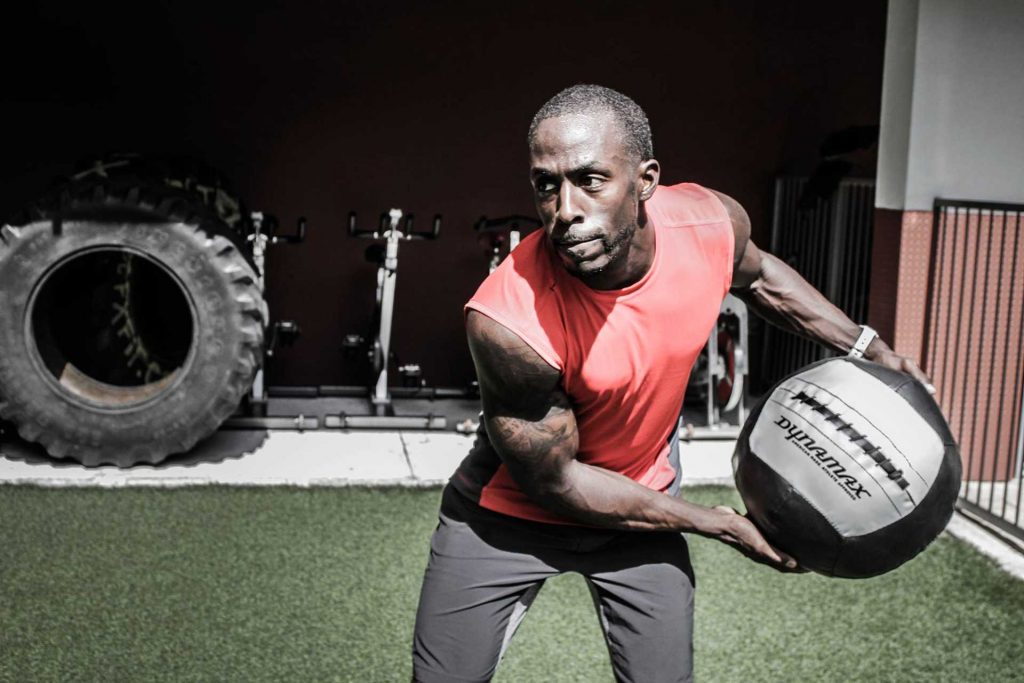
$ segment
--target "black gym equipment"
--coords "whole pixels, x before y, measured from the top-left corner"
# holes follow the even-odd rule
[[[256,432],[270,429],[369,428],[445,429],[448,421],[439,414],[395,416],[391,398],[475,401],[474,389],[427,388],[417,364],[398,365],[405,386],[388,387],[391,338],[399,242],[439,236],[440,215],[428,232],[414,232],[412,218],[393,209],[375,230],[357,230],[354,213],[349,218],[349,234],[379,240],[366,253],[378,265],[374,330],[369,355],[376,381],[369,387],[268,387],[267,375],[277,350],[293,342],[300,332],[294,320],[270,321],[265,295],[267,249],[272,245],[302,243],[307,223],[300,218],[294,235],[279,234],[277,219],[269,213],[248,212],[217,172],[198,161],[114,154],[88,160],[24,212],[0,227],[0,442],[18,435],[41,445],[50,456],[70,458],[86,465],[156,463],[206,442],[218,428]],[[318,407],[305,399],[333,401],[357,395],[370,399],[370,415],[342,412],[318,421]],[[274,397],[284,399],[298,414],[269,414],[268,403]],[[245,436],[244,453],[253,449],[253,436]],[[221,457],[233,451],[221,443],[215,449]]]
[[[259,286],[259,272],[245,238],[249,216],[215,171],[193,161],[112,155],[93,160],[0,230],[0,417],[13,424],[22,438],[42,444],[51,456],[71,458],[87,465],[157,463],[171,454],[184,452],[217,429],[249,389],[260,366],[268,311]]]
[[[330,428],[415,429],[437,430],[447,428],[447,420],[444,416],[431,413],[423,415],[395,415],[392,399],[392,390],[389,384],[389,367],[392,363],[391,340],[398,267],[399,246],[402,241],[437,239],[440,233],[441,215],[435,215],[430,231],[415,232],[413,214],[406,215],[399,209],[392,209],[381,216],[379,226],[371,231],[358,229],[355,211],[349,214],[348,232],[352,236],[372,239],[377,241],[366,250],[367,259],[377,264],[374,316],[374,331],[370,341],[355,334],[346,336],[346,346],[352,350],[366,344],[373,373],[373,380],[368,393],[370,412],[366,414],[341,413],[325,416],[324,425]],[[417,364],[407,364],[396,367],[414,392],[423,387],[422,372]]]

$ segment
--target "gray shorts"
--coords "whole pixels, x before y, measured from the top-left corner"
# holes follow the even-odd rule
[[[664,532],[624,532],[527,521],[486,510],[449,487],[445,489],[420,596],[413,645],[413,679],[419,683],[487,681],[492,678],[501,657],[534,598],[547,578],[571,571],[582,575],[590,588],[617,680],[649,683],[692,681],[692,650],[694,579],[686,542],[681,534]]]

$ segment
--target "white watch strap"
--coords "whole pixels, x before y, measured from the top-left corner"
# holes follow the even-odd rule
[[[849,357],[858,358],[863,358],[865,351],[869,345],[878,335],[874,329],[866,325],[861,325],[861,332],[848,354]]]

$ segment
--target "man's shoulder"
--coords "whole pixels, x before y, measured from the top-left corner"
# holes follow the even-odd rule
[[[655,222],[666,227],[684,227],[719,222],[729,222],[729,213],[715,192],[696,183],[686,183],[659,186],[652,197],[648,200],[645,208]]]
[[[513,334],[533,349],[547,364],[560,370],[564,365],[566,331],[557,286],[556,275],[552,268],[551,255],[546,251],[543,231],[538,231],[527,236],[493,273],[488,276],[465,306],[465,312],[476,311]],[[485,332],[489,329],[478,329],[473,332]],[[490,323],[483,321],[486,328],[490,328]]]

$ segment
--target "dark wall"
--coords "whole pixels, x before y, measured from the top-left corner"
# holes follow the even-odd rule
[[[373,266],[363,260],[364,241],[346,237],[342,225],[349,209],[369,218],[394,205],[425,218],[439,211],[446,219],[440,241],[402,246],[394,345],[400,360],[420,362],[430,383],[458,387],[473,376],[461,322],[461,306],[487,271],[471,227],[477,216],[533,212],[526,172],[525,133],[531,115],[546,98],[574,82],[597,82],[625,91],[648,110],[665,182],[696,181],[732,194],[749,209],[757,238],[765,241],[770,220],[772,179],[778,172],[812,170],[824,135],[846,125],[878,123],[885,17],[885,2],[710,2],[610,3],[344,2],[251,3],[243,12],[191,1],[109,5],[41,3],[5,25],[0,46],[5,82],[0,123],[0,209],[6,216],[52,178],[53,166],[95,151],[113,149],[197,154],[224,171],[250,206],[276,212],[286,224],[302,213],[310,219],[309,241],[298,247],[277,247],[268,260],[269,300],[273,315],[298,320],[304,334],[275,364],[272,384],[354,384],[366,379],[365,363],[340,357],[342,335],[366,330],[372,301]]]

